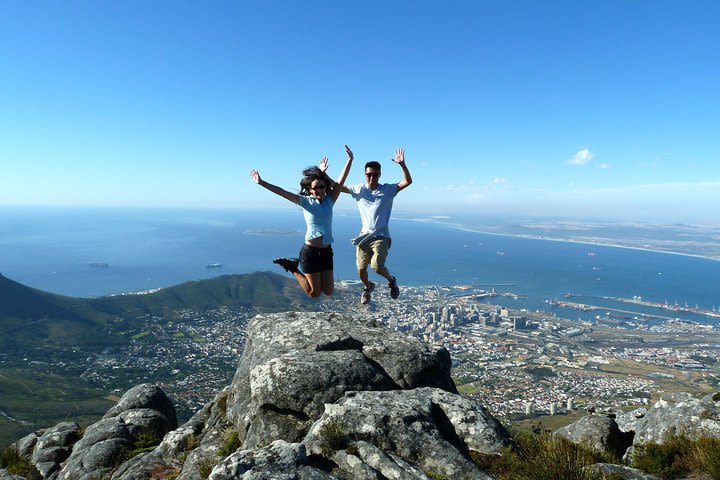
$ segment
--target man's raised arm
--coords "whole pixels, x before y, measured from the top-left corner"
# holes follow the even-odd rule
[[[405,160],[404,148],[400,148],[395,151],[395,158],[391,160],[396,163],[400,165],[403,171],[403,179],[397,185],[397,190],[398,192],[407,187],[412,183],[412,178],[410,173],[406,165]]]

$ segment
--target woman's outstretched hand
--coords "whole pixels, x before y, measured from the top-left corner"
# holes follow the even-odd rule
[[[258,171],[256,170],[251,170],[250,175],[252,181],[257,184],[260,184],[261,180],[261,178]]]
[[[324,173],[326,173],[327,170],[329,165],[329,161],[327,157],[323,157],[320,162],[319,169]]]
[[[346,151],[348,155],[348,158],[351,162],[354,158],[354,157],[353,153],[348,146],[349,145],[344,145]]]

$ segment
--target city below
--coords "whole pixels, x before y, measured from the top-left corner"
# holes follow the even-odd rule
[[[339,282],[335,294],[311,305],[319,310],[345,314],[360,322],[382,322],[386,327],[448,349],[453,361],[453,376],[461,393],[479,399],[495,415],[512,420],[532,419],[540,415],[559,415],[586,409],[627,409],[648,405],[661,394],[676,391],[705,393],[717,390],[720,355],[720,334],[714,326],[673,318],[642,318],[608,319],[609,314],[586,320],[562,318],[575,312],[579,306],[570,302],[548,301],[548,312],[519,310],[491,304],[494,298],[516,298],[515,294],[464,286],[403,287],[399,300],[392,300],[385,286],[379,284],[368,307],[359,304],[359,286],[353,282]],[[246,322],[257,313],[253,307],[219,307],[203,309],[182,309],[163,316],[144,314],[131,317],[144,326],[139,331],[121,332],[131,339],[128,345],[108,346],[98,353],[86,354],[74,348],[29,352],[20,358],[0,353],[0,366],[7,369],[20,362],[37,369],[77,376],[98,389],[118,394],[141,382],[157,382],[175,399],[181,416],[188,417],[231,381],[244,346]],[[124,328],[121,320],[106,327],[117,330]],[[643,302],[637,297],[629,303]]]

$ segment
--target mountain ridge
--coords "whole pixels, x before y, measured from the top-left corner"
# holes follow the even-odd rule
[[[0,334],[0,348],[7,352],[31,346],[100,346],[117,343],[121,340],[105,328],[120,316],[131,311],[150,313],[186,308],[201,308],[215,306],[252,306],[261,311],[277,311],[305,301],[295,282],[272,272],[253,272],[255,273],[223,275],[209,279],[190,281],[148,293],[115,295],[95,298],[84,298],[64,296],[36,289],[17,282],[0,274]]]

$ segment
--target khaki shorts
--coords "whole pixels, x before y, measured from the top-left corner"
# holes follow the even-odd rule
[[[384,271],[386,258],[391,244],[391,238],[379,238],[381,239],[374,240],[357,247],[356,254],[357,266],[359,270],[366,270],[369,266],[375,271]]]

